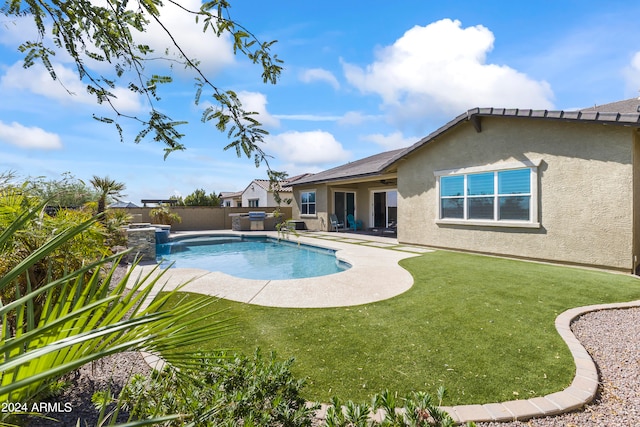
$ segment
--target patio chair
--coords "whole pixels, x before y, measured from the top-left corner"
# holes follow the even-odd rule
[[[386,233],[396,234],[397,236],[397,222],[395,221],[391,221],[388,226],[382,231],[383,234]]]
[[[347,217],[347,222],[348,228],[354,230],[352,231],[362,230],[363,228],[363,222],[360,220],[356,220],[352,214],[348,214]]]
[[[330,218],[331,229],[335,230],[337,233],[341,228],[344,229],[344,224],[338,220],[337,215],[331,213]]]

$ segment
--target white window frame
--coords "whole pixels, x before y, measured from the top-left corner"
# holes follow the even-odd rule
[[[247,199],[248,203],[248,207],[252,208],[256,208],[260,207],[259,204],[260,199],[258,198],[255,198],[251,199]]]
[[[309,218],[310,217],[317,217],[317,193],[315,189],[310,189],[312,190],[304,190],[300,192],[300,216]],[[305,213],[307,214],[302,213],[303,211],[303,194],[307,194],[308,193],[313,193],[314,195],[314,200],[313,204],[314,208],[314,212],[313,214]],[[312,203],[306,203],[307,207],[308,206]],[[307,211],[308,213],[308,208]]]
[[[542,160],[535,161],[526,161],[483,166],[443,170],[433,172],[436,179],[436,196],[438,217],[435,223],[445,225],[459,225],[480,226],[503,227],[530,228],[540,228],[540,224],[538,214],[539,194],[538,187],[538,169]],[[529,211],[530,215],[529,220],[499,220],[497,214],[500,195],[497,190],[497,183],[494,183],[494,220],[468,219],[467,204],[467,199],[474,197],[466,195],[467,187],[466,185],[467,175],[478,173],[484,173],[493,172],[497,181],[497,172],[518,169],[528,169],[530,170],[530,194],[524,194],[530,197]],[[441,177],[454,176],[461,176],[465,177],[464,211],[463,218],[442,218],[440,182]]]

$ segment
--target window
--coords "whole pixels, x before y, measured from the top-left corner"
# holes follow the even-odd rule
[[[249,199],[248,202],[249,206],[247,207],[259,207],[259,199]]]
[[[529,224],[537,226],[536,191],[536,169],[531,167],[490,171],[472,170],[468,173],[436,173],[439,179],[439,209],[441,222],[453,222],[460,221],[470,223],[505,225]]]
[[[301,192],[301,200],[300,209],[301,215],[316,215],[316,202],[315,195],[316,195],[315,191]]]

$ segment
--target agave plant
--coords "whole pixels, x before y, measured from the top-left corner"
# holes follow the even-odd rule
[[[133,278],[130,270],[116,285],[110,283],[121,254],[107,257],[66,273],[59,278],[53,277],[43,286],[33,289],[29,286],[28,269],[89,228],[95,222],[95,218],[59,232],[42,245],[0,279],[0,290],[13,286],[26,275],[27,291],[23,294],[19,292],[13,301],[0,301],[0,402],[26,402],[37,397],[50,381],[87,363],[118,352],[134,350],[143,350],[163,356],[168,363],[176,367],[191,367],[194,361],[191,354],[178,350],[186,346],[212,339],[230,329],[230,322],[221,318],[219,312],[211,311],[211,320],[206,327],[193,331],[184,319],[187,314],[208,304],[204,298],[167,308],[165,303],[176,291],[151,295],[162,275],[152,279],[150,275]],[[0,233],[0,248],[38,213],[37,208],[26,211]],[[41,310],[36,317],[36,305],[41,305]]]

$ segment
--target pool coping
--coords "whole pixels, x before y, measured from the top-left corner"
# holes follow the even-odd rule
[[[151,274],[153,278],[164,272],[153,294],[159,291],[162,285],[166,291],[187,283],[182,290],[227,299],[234,301],[271,307],[292,308],[323,308],[353,306],[385,300],[404,293],[413,286],[413,278],[409,272],[399,266],[398,262],[403,259],[420,255],[416,253],[390,250],[374,246],[356,245],[345,242],[315,239],[301,235],[282,240],[334,250],[337,258],[351,265],[349,269],[333,274],[302,279],[268,280],[245,279],[218,272],[210,272],[205,270],[173,268],[165,270],[157,269],[155,263],[138,264],[133,271],[134,275],[141,274]],[[244,235],[254,237],[263,236],[279,239],[278,233],[269,231],[251,232],[236,232],[228,230],[215,231],[181,232],[171,234],[178,238],[212,235]]]

